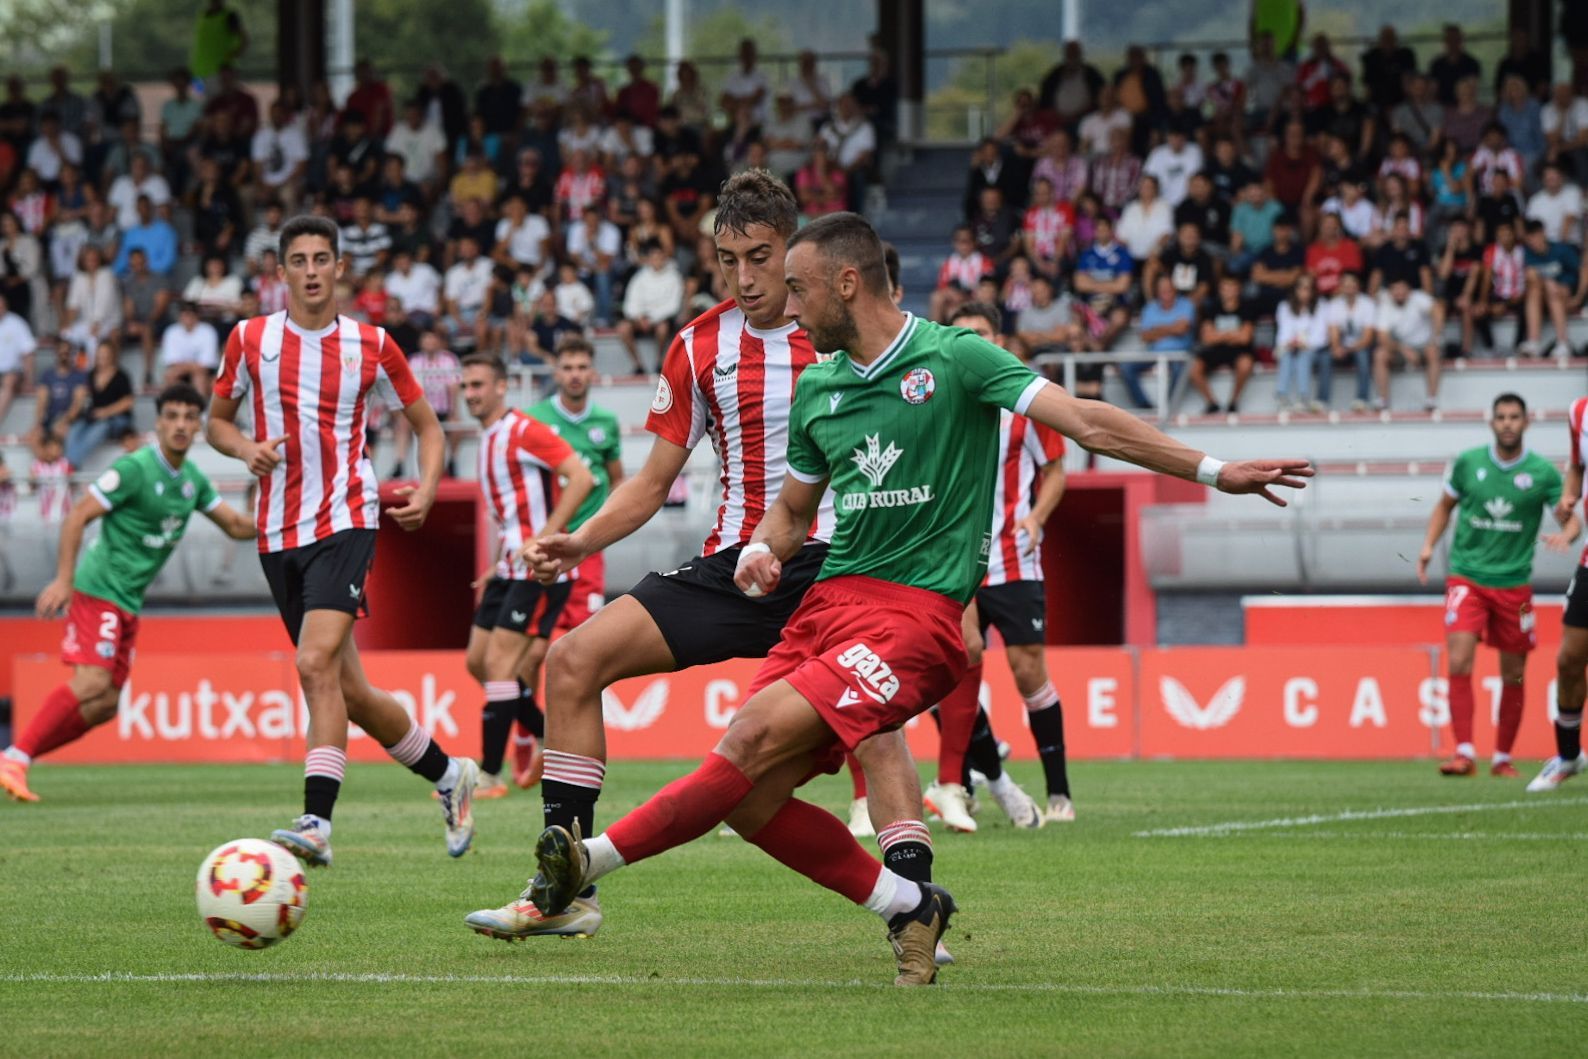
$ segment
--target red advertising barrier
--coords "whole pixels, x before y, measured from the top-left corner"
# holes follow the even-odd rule
[[[1050,671],[1064,703],[1067,747],[1074,758],[1166,757],[1216,759],[1294,758],[1309,759],[1418,758],[1449,751],[1447,694],[1435,649],[1424,647],[1331,648],[1247,648],[1049,648]],[[230,654],[138,654],[117,718],[49,759],[77,763],[191,761],[222,762],[295,761],[301,757],[306,719],[290,654],[268,651]],[[758,663],[740,661],[619,683],[607,692],[604,710],[611,758],[698,758],[714,745],[736,711]],[[478,754],[481,696],[458,651],[370,652],[363,655],[368,673],[454,753]],[[988,651],[983,693],[997,731],[1022,759],[1035,756],[1021,703],[1001,651]],[[1517,754],[1542,758],[1553,751],[1547,704],[1553,701],[1551,660],[1541,653],[1530,663],[1527,710]],[[67,672],[53,656],[31,655],[12,659],[17,727],[25,726],[46,694]],[[1476,681],[1478,695],[1477,746],[1485,756],[1491,747],[1499,687],[1492,652],[1482,651]],[[916,718],[906,730],[916,756],[930,761],[937,753],[936,728],[928,718]],[[360,732],[348,746],[354,760],[384,761],[384,751]]]
[[[1442,595],[1413,598],[1380,596],[1259,597],[1243,600],[1246,646],[1304,646],[1321,644],[1377,646],[1440,643],[1444,636]],[[1534,603],[1539,649],[1550,654],[1558,647],[1564,604],[1558,594],[1536,595]]]

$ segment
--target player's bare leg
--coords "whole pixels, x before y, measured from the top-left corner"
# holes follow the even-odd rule
[[[978,828],[969,806],[970,793],[963,779],[965,761],[976,724],[982,671],[982,658],[985,645],[980,629],[978,609],[973,601],[965,610],[962,620],[962,633],[969,664],[961,681],[936,708],[936,716],[941,729],[937,777],[924,793],[925,807],[940,817],[951,831],[973,833]]]
[[[1475,748],[1472,741],[1475,700],[1471,675],[1478,642],[1477,634],[1462,632],[1451,632],[1446,637],[1448,696],[1453,736],[1456,745],[1454,756],[1440,765],[1440,773],[1449,776],[1465,776],[1475,774]]]
[[[551,640],[537,637],[532,640],[518,671],[519,698],[516,714],[517,724],[513,727],[510,739],[514,783],[521,789],[530,789],[541,781],[543,769],[543,755],[541,751],[545,730],[545,719],[537,698],[544,664]]]
[[[50,693],[28,727],[0,756],[0,787],[13,801],[34,802],[39,800],[27,785],[27,770],[35,758],[78,739],[94,727],[106,723],[115,716],[121,690],[112,685],[112,671],[97,666],[75,665],[70,680]]]
[[[332,813],[345,775],[348,726],[348,710],[342,687],[341,668],[342,649],[350,638],[354,615],[339,611],[316,609],[305,612],[297,639],[296,667],[308,714],[304,786],[304,814],[291,826],[273,831],[270,839],[292,852],[310,866],[328,866],[333,858],[330,843]]]
[[[606,751],[601,695],[605,688],[620,679],[674,670],[676,661],[650,613],[631,597],[621,597],[601,609],[591,619],[552,644],[546,659],[546,713],[545,768],[542,786],[545,823],[572,831],[576,823],[585,836],[594,832],[594,810],[604,779]]]
[[[485,692],[486,702],[482,717],[482,735],[481,778],[476,797],[493,798],[505,796],[508,789],[500,777],[512,728],[518,715],[523,690],[519,678],[520,670],[536,639],[515,630],[498,626],[487,634],[484,647]]]
[[[930,984],[936,977],[934,949],[956,907],[947,892],[932,884],[919,885],[880,865],[862,849],[836,816],[790,797],[762,824],[759,819],[832,743],[833,734],[814,707],[786,681],[777,681],[756,694],[737,712],[715,750],[698,770],[668,785],[602,835],[583,842],[561,827],[548,827],[535,846],[540,870],[529,891],[538,907],[559,911],[596,880],[625,865],[700,837],[724,819],[736,819],[752,832],[748,839],[782,861],[827,886],[883,916],[898,961],[900,985]],[[738,810],[763,782],[773,789],[738,815]]]
[[[1006,645],[1005,651],[1016,686],[1026,707],[1029,726],[1043,765],[1047,790],[1047,806],[1043,816],[1047,822],[1070,822],[1075,818],[1068,778],[1062,707],[1057,691],[1053,688],[1047,666],[1045,648],[1039,644]]]
[[[1511,751],[1520,727],[1525,703],[1525,676],[1526,654],[1517,652],[1500,652],[1500,666],[1501,687],[1495,749],[1491,767],[1491,776],[1501,778],[1519,778],[1519,774],[1511,760]]]
[[[1582,754],[1581,731],[1585,699],[1588,694],[1588,628],[1563,626],[1562,639],[1557,656],[1557,716],[1554,727],[1558,753],[1546,763],[1542,771],[1527,787],[1528,792],[1544,792],[1553,790],[1566,780],[1588,768],[1588,759]]]

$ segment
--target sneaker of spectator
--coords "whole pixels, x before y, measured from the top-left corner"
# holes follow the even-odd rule
[[[227,258],[217,253],[204,257],[201,274],[190,280],[183,290],[182,302],[194,304],[201,319],[226,332],[238,321],[243,287],[242,278],[230,272]]]
[[[570,320],[582,328],[588,324],[597,306],[595,298],[588,287],[581,281],[576,266],[570,262],[559,264],[557,282],[553,290],[557,316]]]
[[[1377,394],[1375,406],[1381,410],[1389,407],[1391,369],[1401,363],[1412,368],[1422,367],[1426,378],[1425,411],[1436,409],[1441,366],[1440,338],[1444,325],[1443,306],[1428,292],[1414,289],[1404,278],[1398,278],[1378,296],[1376,323],[1377,344],[1374,357],[1374,371]]]
[[[183,301],[179,307],[177,321],[165,330],[161,339],[159,360],[164,386],[185,381],[207,397],[220,361],[220,345],[219,334],[213,325],[200,317],[199,306],[191,301]]]
[[[71,278],[61,317],[60,337],[66,342],[86,354],[100,342],[117,340],[122,319],[121,291],[115,275],[105,263],[99,250],[85,245],[79,256],[78,266]]]
[[[189,207],[192,213],[193,234],[201,253],[233,255],[244,235],[245,215],[239,194],[235,186],[224,180],[219,167],[212,158],[200,159],[197,179],[189,194]],[[169,204],[157,206],[156,212],[169,221]]]
[[[445,273],[443,290],[446,315],[445,322],[451,343],[455,346],[471,349],[485,346],[488,332],[488,305],[494,274],[494,266],[490,259],[480,254],[480,242],[472,235],[464,235],[458,242],[458,258]]]
[[[1204,305],[1198,326],[1196,352],[1188,371],[1189,383],[1204,399],[1204,414],[1238,411],[1240,399],[1254,367],[1256,308],[1242,297],[1242,282],[1236,275],[1224,274],[1218,281],[1217,294]],[[1222,407],[1215,398],[1208,377],[1222,369],[1231,370],[1234,376],[1230,396]]]
[[[374,202],[369,196],[359,196],[354,202],[352,223],[341,229],[342,252],[352,277],[357,280],[373,272],[384,271],[387,266],[392,242],[389,230],[375,216]]]
[[[618,332],[637,373],[645,375],[646,369],[638,351],[638,337],[653,339],[657,348],[656,364],[658,372],[672,334],[672,322],[682,310],[684,298],[684,280],[676,266],[660,244],[653,242],[644,247],[644,265],[628,279],[623,302],[622,317],[618,323]]]
[[[35,385],[36,403],[34,420],[26,435],[27,444],[35,449],[45,437],[53,437],[64,442],[70,427],[84,411],[87,401],[87,374],[77,366],[77,358],[70,344],[60,341],[54,336],[42,336],[37,343],[38,359],[51,358],[51,365],[39,377]]]
[[[594,288],[596,300],[595,312],[597,326],[611,326],[614,319],[613,288],[624,272],[622,236],[616,225],[604,219],[598,206],[592,205],[585,207],[577,221],[568,230],[565,247],[566,261],[576,267],[579,280],[587,286]]]
[[[134,393],[131,381],[119,365],[116,343],[103,340],[95,349],[93,363],[87,382],[87,400],[84,413],[72,425],[68,432],[65,445],[65,456],[72,468],[83,468],[95,449],[107,441],[115,441],[131,431]]]

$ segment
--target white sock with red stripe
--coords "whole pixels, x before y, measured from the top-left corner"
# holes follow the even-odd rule
[[[590,836],[594,829],[594,808],[604,783],[605,765],[600,759],[562,751],[547,749],[543,755],[542,793],[545,826],[559,826],[574,832],[576,826],[581,836]]]
[[[459,779],[459,768],[457,760],[449,758],[417,721],[412,721],[409,730],[397,743],[385,748],[390,756],[416,773],[432,781],[438,790],[451,790]]]
[[[904,877],[918,883],[931,881],[933,858],[934,853],[930,831],[922,820],[899,820],[880,829],[877,835],[877,842],[887,868]]]
[[[544,751],[544,780],[561,783],[600,792],[604,784],[605,763],[599,759],[550,749]]]
[[[345,775],[347,756],[344,749],[328,745],[311,747],[306,754],[304,766],[305,813],[328,840],[331,833],[331,814]]]
[[[1033,712],[1053,706],[1060,701],[1060,697],[1050,681],[1029,696],[1023,696],[1023,701],[1027,710]]]

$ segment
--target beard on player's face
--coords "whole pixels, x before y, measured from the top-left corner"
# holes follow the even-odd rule
[[[819,316],[805,316],[800,321],[806,329],[816,350],[824,354],[832,354],[842,350],[854,351],[858,338],[858,332],[853,315],[847,303],[842,299],[833,285],[826,287],[826,306]]]

